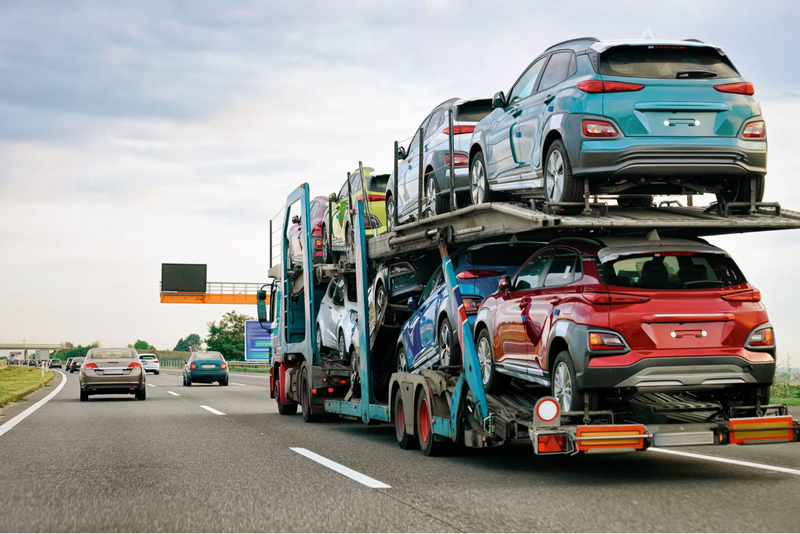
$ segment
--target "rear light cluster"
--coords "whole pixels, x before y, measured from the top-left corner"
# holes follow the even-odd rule
[[[774,344],[773,331],[771,327],[761,329],[757,330],[751,335],[749,340],[748,345],[752,347],[769,347]]]
[[[717,91],[725,93],[729,93],[747,95],[754,95],[754,87],[752,83],[748,82],[737,82],[728,84],[716,85],[714,87]]]
[[[194,370],[195,368],[196,370],[196,363],[194,362],[192,362],[190,366],[190,369]]]
[[[98,368],[97,364],[93,363],[87,363],[84,365],[84,369],[96,369]]]
[[[221,364],[221,369],[227,369],[227,363],[223,361]]]
[[[593,304],[602,305],[625,304],[643,303],[647,302],[652,298],[644,296],[625,294],[604,293],[584,293],[583,296],[586,300]]]
[[[592,351],[613,350],[625,349],[626,347],[625,343],[620,336],[612,333],[598,333],[594,332],[589,334],[589,346]]]
[[[746,125],[742,132],[742,137],[749,138],[763,139],[766,135],[765,121],[755,121]]]
[[[469,160],[467,155],[459,154],[454,154],[453,163],[454,166],[469,166]],[[445,158],[445,164],[450,166],[450,155],[446,153]]]
[[[462,302],[467,313],[477,312],[478,311],[483,300],[481,297],[469,296],[462,296]]]
[[[504,274],[504,271],[499,270],[487,269],[472,269],[462,271],[456,274],[456,278],[463,280],[473,279],[486,277],[501,276]]]
[[[618,133],[615,127],[610,122],[595,120],[583,120],[582,124],[583,134],[588,137],[616,137]]]
[[[588,93],[603,93],[626,92],[630,92],[642,90],[646,85],[625,82],[596,80],[586,80],[577,83],[576,87],[582,91]]]
[[[138,368],[142,368],[142,364],[140,362],[134,361],[136,362],[131,362],[128,366],[129,369]]]
[[[453,129],[453,135],[469,134],[473,133],[475,129],[475,125],[456,125]],[[445,127],[443,131],[444,134],[449,135],[450,131],[449,127]]]
[[[732,302],[761,302],[761,292],[756,289],[740,293],[724,296],[721,299]]]
[[[367,202],[385,201],[385,195],[381,194],[368,194],[367,197]],[[363,192],[360,196],[359,194],[358,200],[364,201],[364,197]]]

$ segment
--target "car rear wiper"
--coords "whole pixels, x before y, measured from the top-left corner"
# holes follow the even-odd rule
[[[709,78],[716,77],[717,73],[709,71],[682,71],[677,73],[676,78]]]
[[[707,285],[721,287],[725,286],[725,283],[721,281],[707,280],[697,280],[693,281],[687,281],[683,283],[683,287],[688,287],[706,284]]]

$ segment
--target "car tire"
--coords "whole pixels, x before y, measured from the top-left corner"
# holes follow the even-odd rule
[[[395,221],[395,209],[393,197],[391,193],[386,195],[386,201],[385,208],[386,216],[387,232],[390,233],[395,231],[396,224]]]
[[[345,361],[345,362],[349,361],[349,355],[347,354],[345,341],[344,334],[341,330],[338,337],[337,344],[340,360]]]
[[[141,390],[137,390],[135,393],[135,399],[139,401],[143,401],[146,400],[146,388],[142,388]]]
[[[188,376],[187,376],[185,381],[185,385],[188,387],[191,387],[192,385],[192,381],[190,377]]]
[[[158,375],[161,373],[159,372],[161,371],[158,370],[154,371],[155,376],[156,375]]]
[[[761,397],[760,404],[763,405],[769,404],[770,398],[771,386],[767,385],[752,385],[750,386],[746,386],[743,390],[743,394],[742,399],[745,406],[755,406],[759,396]]]
[[[755,179],[756,192],[755,201],[760,203],[763,199],[765,186],[765,176],[747,176],[739,178],[732,178],[727,180],[723,191],[716,194],[717,202],[723,205],[732,202],[750,202],[751,186],[751,179]]]
[[[324,345],[322,341],[322,335],[319,323],[316,323],[316,335],[315,335],[317,350],[320,355],[327,353],[327,350]]]
[[[483,381],[484,388],[487,393],[500,393],[506,390],[510,383],[510,377],[499,372],[496,367],[494,359],[494,353],[491,340],[488,331],[484,328],[479,333],[476,342],[476,351]]]
[[[620,197],[617,199],[617,203],[620,207],[627,208],[645,208],[652,207],[653,203],[653,196],[648,196],[626,197]]]
[[[443,367],[451,367],[460,365],[461,361],[459,348],[455,341],[452,327],[446,315],[440,322],[437,337],[437,349],[440,365]]]
[[[425,178],[425,184],[424,193],[426,201],[422,209],[423,217],[429,217],[437,215],[443,212],[441,204],[441,199],[438,193],[438,188],[433,174],[428,174]]]
[[[396,356],[396,363],[398,372],[408,372],[408,367],[407,354],[404,345],[400,344],[397,349]]]
[[[70,372],[71,374],[74,373],[74,370],[70,369]]]
[[[89,395],[87,391],[81,390],[80,395],[80,401],[83,402],[87,402],[89,399]]]
[[[419,447],[419,442],[417,437],[408,433],[406,429],[405,411],[402,392],[398,389],[395,393],[393,405],[393,421],[394,421],[396,437],[399,447],[404,450],[414,449]]]
[[[345,246],[346,252],[345,252],[348,263],[355,263],[355,240],[354,231],[351,225],[347,224],[345,227]]]
[[[323,262],[326,263],[332,259],[331,256],[330,245],[328,235],[327,227],[323,224],[321,227],[322,241],[322,248]]]
[[[374,294],[374,298],[376,322],[377,327],[382,326],[388,309],[388,296],[383,281],[378,281]]]
[[[489,186],[486,162],[482,151],[477,151],[473,157],[470,164],[469,176],[470,180],[470,200],[473,205],[477,205],[487,203],[494,200],[494,195]]]
[[[584,400],[583,391],[579,389],[576,378],[577,374],[572,358],[568,350],[564,350],[558,354],[553,364],[551,380],[551,391],[552,395],[558,402],[562,412],[574,412],[584,410]]]
[[[582,202],[584,195],[584,180],[574,176],[567,151],[563,143],[560,139],[553,142],[548,149],[543,170],[543,183],[545,202]],[[582,206],[558,208],[558,213],[571,214],[578,213],[583,210]]]
[[[415,420],[416,435],[419,441],[420,448],[425,456],[441,456],[446,455],[450,444],[446,441],[437,441],[434,436],[432,425],[433,419],[431,408],[428,404],[428,400],[424,392],[420,392],[416,401]]]
[[[219,385],[222,386],[228,386],[229,382],[229,379],[227,378],[223,380],[221,380],[219,381]]]
[[[360,397],[361,388],[360,381],[360,364],[358,352],[356,350],[354,346],[350,352],[349,359],[350,374],[351,382],[351,387],[354,393]]]

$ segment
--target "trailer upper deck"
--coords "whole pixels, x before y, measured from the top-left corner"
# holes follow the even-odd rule
[[[436,247],[434,237],[439,230],[448,228],[448,240],[454,244],[467,244],[512,237],[521,240],[542,240],[571,234],[590,235],[643,235],[656,228],[661,236],[682,237],[694,237],[788,229],[800,229],[800,212],[776,208],[767,210],[761,209],[751,214],[722,214],[712,206],[685,207],[676,204],[649,208],[595,207],[591,214],[587,213],[566,216],[549,214],[518,203],[491,203],[462,208],[452,212],[427,218],[401,226],[395,232],[368,239],[368,259],[381,260],[403,253],[421,251]]]

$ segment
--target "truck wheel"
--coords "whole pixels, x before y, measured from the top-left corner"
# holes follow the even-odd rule
[[[476,344],[476,350],[481,372],[484,388],[487,393],[499,393],[505,390],[510,383],[510,377],[498,372],[495,365],[492,345],[488,331],[484,328],[479,333]]]
[[[544,170],[544,194],[546,202],[582,202],[584,193],[584,185],[582,179],[574,177],[568,155],[562,140],[556,140],[550,146],[547,153]],[[559,208],[560,213],[578,213],[583,210],[583,206],[575,207]]]
[[[283,404],[281,400],[281,390],[279,381],[275,381],[275,395],[278,406],[278,411],[280,415],[295,415],[297,412],[297,404]]]
[[[313,400],[311,396],[310,388],[306,370],[305,369],[302,373],[299,392],[300,394],[303,420],[307,423],[316,422],[320,420],[320,415],[312,413]]]
[[[428,400],[424,393],[419,395],[416,404],[416,423],[417,435],[420,445],[422,451],[425,456],[441,456],[447,454],[448,443],[444,441],[436,441],[432,427],[432,415]]]
[[[399,390],[396,391],[393,406],[393,418],[395,426],[396,436],[397,441],[400,448],[405,450],[414,449],[419,447],[419,442],[416,436],[408,434],[406,428],[405,412],[402,394]]]
[[[582,411],[584,408],[583,392],[577,387],[575,367],[569,352],[565,350],[559,353],[554,363],[551,384],[552,396],[556,398],[563,412],[569,412]]]

